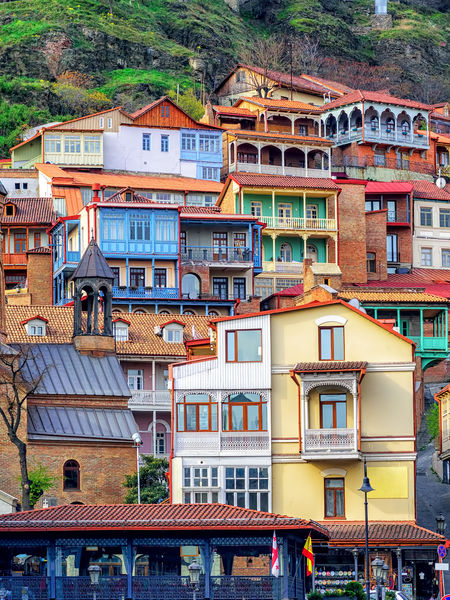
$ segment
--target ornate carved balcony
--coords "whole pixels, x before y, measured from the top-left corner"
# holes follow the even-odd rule
[[[356,433],[353,428],[335,428],[331,429],[306,429],[304,436],[302,454],[303,458],[314,458],[318,459],[327,458],[349,458],[358,456]]]

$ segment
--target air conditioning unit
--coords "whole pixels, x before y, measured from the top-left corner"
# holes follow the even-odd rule
[[[160,336],[162,336],[162,330],[160,326],[156,325],[155,327],[154,325],[154,334]]]

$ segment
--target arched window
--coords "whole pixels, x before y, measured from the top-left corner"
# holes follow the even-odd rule
[[[401,124],[401,129],[404,134],[408,134],[410,131],[410,124],[407,120],[403,120]]]
[[[192,310],[184,310],[183,313],[183,315],[192,315],[190,316],[197,314]]]
[[[379,121],[378,116],[373,116],[371,119],[371,127],[372,131],[377,131],[378,129]]]
[[[195,299],[199,297],[200,293],[200,280],[194,273],[188,273],[182,276],[182,297],[186,298]]]
[[[395,122],[393,118],[388,118],[386,121],[386,132],[389,133],[394,132],[395,128]]]
[[[282,243],[280,249],[280,254],[282,263],[283,262],[292,262],[292,248],[290,244],[288,243]]]
[[[208,313],[208,316],[217,317],[219,316],[219,313],[218,312],[214,310],[210,310]]]
[[[162,310],[157,313],[158,314],[163,315],[167,315],[172,314],[168,311],[166,310]]]
[[[64,463],[63,472],[63,489],[68,491],[73,490],[80,490],[80,467],[78,462],[74,460],[69,460]]]
[[[313,262],[317,262],[318,258],[318,254],[317,249],[314,245],[307,245],[306,252],[306,258],[312,259]]]
[[[262,395],[255,393],[242,392],[240,393],[227,396],[222,405],[222,427],[224,431],[267,431],[267,401]]]
[[[146,314],[146,311],[143,309],[136,309],[132,312],[135,314]]]

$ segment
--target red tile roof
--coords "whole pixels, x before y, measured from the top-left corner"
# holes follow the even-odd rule
[[[220,207],[216,206],[207,206],[209,207],[197,206],[188,205],[186,206],[179,206],[179,210],[181,214],[214,214],[221,213]]]
[[[412,100],[399,98],[383,92],[359,90],[355,90],[323,106],[322,109],[324,112],[337,107],[364,101],[371,102],[375,102],[383,104],[390,104],[423,110],[432,110],[432,106]]]
[[[50,254],[51,252],[51,248],[49,247],[39,247],[33,249],[27,250],[26,254]]]
[[[235,106],[238,106],[242,102],[246,101],[268,108],[276,108],[317,113],[317,114],[321,113],[321,107],[304,102],[287,100],[274,98],[261,98],[257,96],[241,96],[236,102]]]
[[[53,202],[52,198],[18,198],[8,199],[7,204],[14,204],[16,208],[14,216],[9,216],[1,215],[0,220],[1,224],[35,224],[43,227],[47,226],[56,221],[56,214],[53,208]]]
[[[366,186],[365,191],[366,194],[407,194],[411,193],[413,187],[412,183],[408,182],[399,182],[395,181],[391,182],[383,182],[369,181]]]
[[[414,198],[419,198],[439,200],[446,200],[450,201],[450,186],[448,183],[444,189],[439,188],[432,182],[424,180],[413,180],[410,182],[413,186],[414,192]]]
[[[319,362],[303,363],[299,363],[294,367],[294,371],[299,372],[335,371],[359,371],[365,369],[367,363],[365,362],[335,361],[337,362]]]
[[[369,524],[369,538],[371,546],[381,544],[384,546],[398,546],[400,541],[403,548],[409,545],[414,546],[428,545],[435,546],[444,542],[446,537],[407,521],[371,521]],[[346,546],[350,544],[357,546],[363,546],[365,543],[365,525],[363,521],[343,522],[336,522],[328,521],[324,524],[330,532],[329,546]]]
[[[248,109],[235,106],[231,106],[213,105],[212,107],[214,111],[220,114],[234,116],[253,118],[257,118],[257,114],[253,112]]]
[[[354,90],[354,89],[342,83],[316,76],[306,75],[308,74],[302,74],[302,78],[304,78],[311,81],[322,85],[328,89],[334,90],[344,93],[348,93]]]
[[[324,178],[318,178],[272,175],[245,173],[237,172],[229,175],[229,177],[241,185],[246,186],[266,187],[289,188],[301,188],[331,190],[338,190],[339,188],[332,179]]]
[[[235,530],[239,529],[260,531],[277,529],[304,530],[312,530],[327,538],[327,528],[313,521],[220,504],[145,504],[131,505],[64,505],[44,509],[0,515],[0,531],[10,531],[87,530],[120,530],[129,529],[166,531],[171,530]]]
[[[356,298],[363,303],[370,302],[378,302],[382,303],[391,302],[410,303],[414,304],[419,303],[426,303],[445,304],[443,297],[424,292],[423,288],[412,289],[386,288],[378,282],[379,286],[375,290],[374,288],[364,289],[358,287],[354,287],[349,289],[344,289],[338,292],[338,296],[346,301]]]

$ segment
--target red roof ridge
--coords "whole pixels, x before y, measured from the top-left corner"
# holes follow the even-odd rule
[[[28,318],[20,322],[23,325],[27,323],[32,320],[40,320],[46,323],[50,322],[45,318],[38,314],[35,314],[37,315]]]

